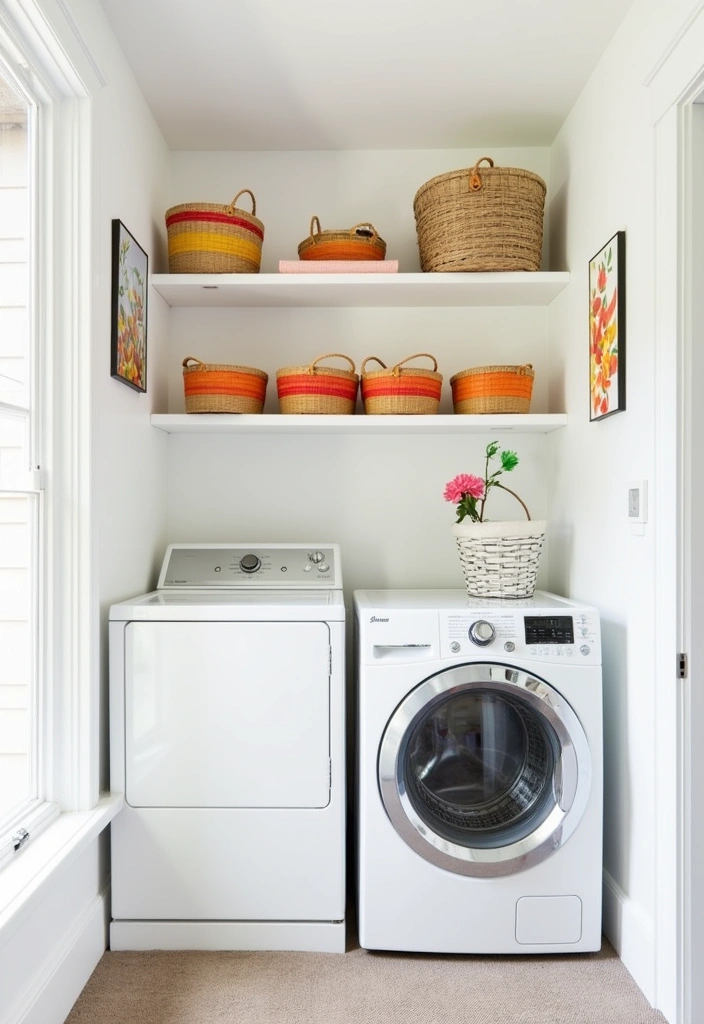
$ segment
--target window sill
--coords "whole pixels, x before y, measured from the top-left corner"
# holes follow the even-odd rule
[[[103,794],[91,812],[63,812],[58,819],[17,855],[17,859],[0,871],[0,945],[4,943],[36,909],[64,871],[103,830],[123,807],[123,795]]]

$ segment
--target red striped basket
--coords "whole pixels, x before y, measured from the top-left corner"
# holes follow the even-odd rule
[[[256,368],[224,364],[206,364],[190,356],[183,360],[183,372],[186,413],[262,413],[269,374]]]
[[[169,273],[259,273],[264,234],[264,225],[256,216],[256,200],[250,189],[242,189],[229,205],[197,203],[176,205],[165,212],[168,241]],[[252,202],[252,214],[235,206],[238,199],[244,193],[250,195]]]
[[[363,362],[361,368],[361,388],[365,414],[436,414],[439,407],[443,377],[437,371],[437,362],[434,356],[427,353],[420,353],[407,357],[389,369],[377,356],[369,356]],[[404,364],[421,357],[431,359],[434,369],[405,367]],[[366,364],[371,360],[377,362],[383,369],[365,372]]]
[[[355,371],[355,364],[348,356],[338,353],[331,353],[319,357],[307,366],[288,367],[279,369],[276,374],[277,388],[281,413],[290,414],[353,414],[355,410],[359,378]],[[318,365],[323,359],[340,358],[345,360],[351,365],[352,371]]]

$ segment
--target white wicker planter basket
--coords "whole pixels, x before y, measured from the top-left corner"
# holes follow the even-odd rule
[[[455,524],[452,528],[456,540],[468,594],[473,597],[500,598],[515,598],[530,597],[534,593],[539,562],[546,530],[546,521],[516,521]]]

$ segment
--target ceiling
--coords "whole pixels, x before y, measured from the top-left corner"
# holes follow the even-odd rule
[[[460,148],[469,145],[546,145],[551,143],[633,0],[427,0],[145,0],[99,0],[170,148],[177,150],[268,150]]]

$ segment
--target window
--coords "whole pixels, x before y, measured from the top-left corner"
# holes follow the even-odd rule
[[[38,580],[40,564],[41,504],[32,467],[37,464],[36,391],[32,384],[34,363],[31,340],[30,280],[31,276],[30,230],[32,193],[29,135],[31,118],[29,105],[0,64],[0,823],[17,816],[30,801],[40,797],[37,767],[38,740]]]
[[[98,693],[96,676],[97,621],[91,587],[90,466],[91,409],[90,402],[90,194],[90,108],[85,88],[38,8],[29,0],[24,5],[0,5],[0,869],[6,866],[60,811],[91,810],[98,798]]]

